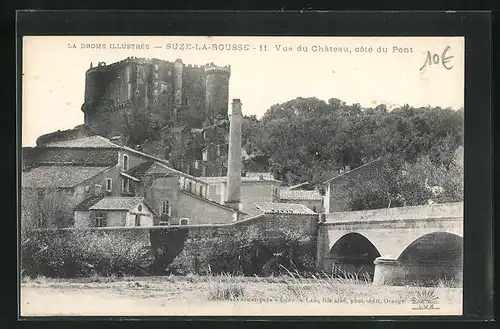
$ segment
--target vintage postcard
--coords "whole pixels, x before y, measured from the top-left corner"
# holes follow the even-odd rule
[[[295,316],[462,315],[464,146],[464,37],[326,37],[24,36],[22,43],[22,134],[20,294],[20,316]]]

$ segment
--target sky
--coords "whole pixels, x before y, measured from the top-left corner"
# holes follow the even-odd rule
[[[95,67],[101,61],[111,64],[131,56],[175,61],[179,57],[185,64],[202,65],[211,62],[221,66],[230,65],[229,104],[233,98],[239,98],[243,104],[242,110],[245,115],[255,114],[260,118],[272,105],[288,101],[298,97],[316,97],[326,101],[331,98],[337,98],[349,104],[359,103],[364,107],[373,107],[384,103],[390,108],[407,104],[414,106],[438,106],[456,109],[464,106],[464,39],[459,37],[240,37],[110,36],[30,36],[23,39],[22,88],[22,146],[34,146],[39,136],[53,131],[70,129],[84,122],[81,107],[84,99],[85,73],[92,62]],[[118,45],[142,45],[142,49],[118,49]],[[229,50],[225,49],[226,44],[231,46]],[[384,48],[388,52],[378,52]]]

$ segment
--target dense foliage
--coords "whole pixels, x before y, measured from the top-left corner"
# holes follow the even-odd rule
[[[85,277],[94,275],[101,276],[107,276],[140,275],[149,274],[150,266],[153,262],[153,257],[146,243],[125,232],[71,231],[59,231],[55,230],[41,231],[24,229],[22,234],[21,247],[21,275],[35,277],[40,275],[50,277]]]
[[[464,114],[463,109],[456,110],[433,107],[414,108],[407,105],[389,111],[384,104],[373,108],[363,108],[358,104],[349,105],[337,99],[331,99],[327,102],[314,98],[298,98],[282,104],[273,105],[260,120],[253,116],[245,117],[243,124],[243,144],[248,153],[256,155],[260,166],[272,171],[277,178],[289,185],[308,181],[318,184],[331,177],[338,168],[345,166],[354,168],[379,158],[384,159],[381,173],[365,184],[353,187],[349,192],[353,194],[351,202],[351,210],[403,205],[415,205],[427,203],[431,198],[435,202],[462,201],[463,185],[463,140]]]

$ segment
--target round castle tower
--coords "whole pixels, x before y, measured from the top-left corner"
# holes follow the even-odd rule
[[[183,69],[184,65],[181,59],[177,59],[174,63],[174,74],[173,78],[174,92],[174,108],[172,113],[174,122],[178,121],[177,120],[177,112],[181,109],[182,105],[182,101],[183,93],[182,95],[183,81]]]
[[[206,90],[206,115],[212,119],[219,114],[223,114],[226,118],[229,98],[229,79],[231,74],[231,70],[230,66],[219,67],[212,63],[204,65]]]

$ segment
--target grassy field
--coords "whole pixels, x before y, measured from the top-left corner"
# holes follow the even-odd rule
[[[413,286],[390,287],[386,286],[374,286],[364,280],[314,277],[309,278],[288,276],[258,278],[260,277],[240,277],[227,275],[211,276],[181,276],[149,277],[99,277],[67,280],[46,278],[24,279],[21,283],[21,316],[42,315],[161,316],[218,315],[327,315],[433,315],[440,314],[459,315],[462,311],[462,288],[453,288],[449,282],[438,282],[436,287],[428,288]],[[433,301],[431,310],[429,301]]]

